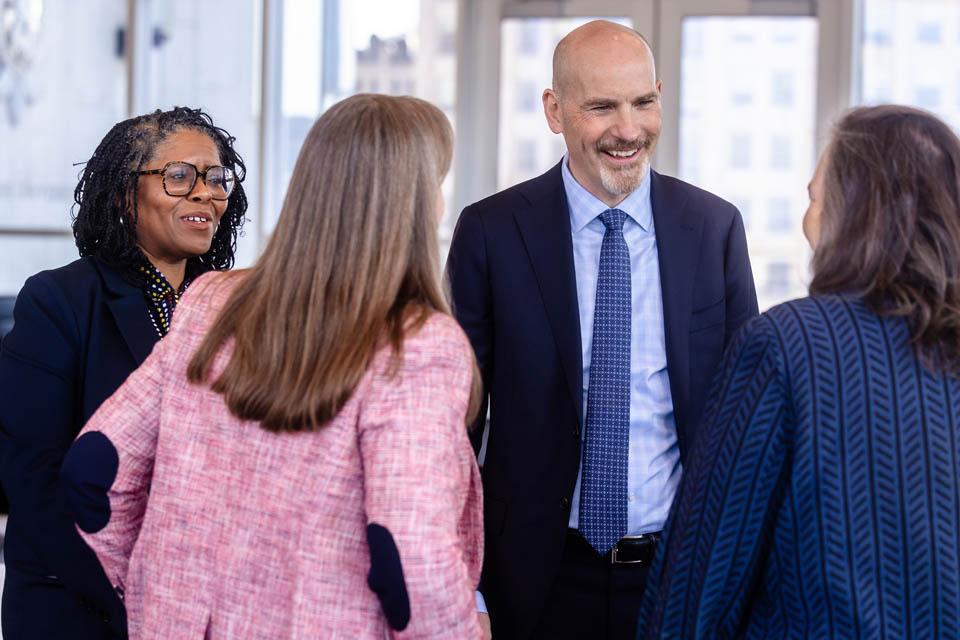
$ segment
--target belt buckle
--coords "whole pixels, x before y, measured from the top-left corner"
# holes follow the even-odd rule
[[[627,560],[618,560],[618,546],[621,540],[641,540],[650,539],[656,541],[653,536],[646,534],[641,534],[639,535],[631,535],[625,536],[612,547],[611,552],[611,564],[640,564],[645,563],[645,559]]]

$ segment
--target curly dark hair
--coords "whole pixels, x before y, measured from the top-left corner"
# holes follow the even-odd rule
[[[210,116],[199,109],[176,107],[168,111],[157,111],[120,122],[111,128],[86,163],[74,193],[75,207],[72,226],[74,237],[81,256],[97,256],[115,268],[127,269],[146,260],[136,241],[137,207],[137,183],[139,176],[131,172],[141,170],[151,159],[158,145],[171,134],[186,129],[206,134],[217,146],[221,163],[235,172],[237,182],[208,251],[204,254],[188,260],[187,270],[192,276],[206,271],[230,269],[234,263],[237,238],[246,219],[247,199],[241,183],[245,176],[245,164],[233,145],[235,138],[222,128],[215,126]]]
[[[906,318],[913,345],[924,364],[933,369],[948,370],[960,376],[960,140],[947,125],[930,113],[904,106],[886,105],[853,109],[837,124],[825,157],[824,190],[821,235],[812,260],[814,275],[809,290],[814,294],[851,292],[862,297],[870,309],[881,315]]]

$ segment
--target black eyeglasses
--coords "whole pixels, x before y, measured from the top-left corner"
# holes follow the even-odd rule
[[[236,181],[234,171],[222,166],[210,166],[204,171],[200,171],[195,165],[180,161],[174,161],[166,164],[162,169],[142,170],[131,172],[137,175],[147,175],[160,174],[163,179],[163,188],[166,194],[176,197],[187,196],[194,190],[198,176],[202,178],[214,200],[227,200],[234,189]]]

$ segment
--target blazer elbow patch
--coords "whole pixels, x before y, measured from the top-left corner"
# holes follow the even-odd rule
[[[370,552],[371,566],[368,575],[368,585],[376,594],[389,624],[394,630],[401,631],[408,625],[410,617],[410,603],[398,549],[392,535],[388,529],[376,523],[372,523],[367,526],[367,539]]]
[[[61,477],[67,503],[79,528],[87,533],[95,533],[101,530],[108,524],[111,514],[109,499],[107,494],[116,479],[119,463],[118,453],[114,445],[102,432],[92,431],[84,434],[75,441],[65,456],[61,472]]]

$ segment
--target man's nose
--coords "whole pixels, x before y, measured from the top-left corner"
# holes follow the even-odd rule
[[[617,110],[615,123],[610,132],[618,138],[625,141],[633,141],[641,134],[640,120],[639,116],[631,106],[628,105]]]

